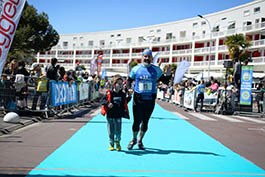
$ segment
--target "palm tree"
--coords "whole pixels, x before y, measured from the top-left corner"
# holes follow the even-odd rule
[[[236,35],[229,36],[226,38],[225,43],[226,44],[228,48],[228,52],[234,64],[235,59],[238,59],[240,63],[241,62],[245,62],[244,61],[249,59],[250,55],[250,53],[246,50],[251,46],[252,46],[251,40],[242,34],[234,34]]]

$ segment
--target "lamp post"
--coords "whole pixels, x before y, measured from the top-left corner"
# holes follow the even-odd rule
[[[210,32],[210,47],[209,54],[208,69],[208,80],[210,80],[210,67],[211,57],[212,59],[211,54],[211,50],[212,44],[211,46],[212,40],[211,42],[212,38],[212,30],[211,25],[207,18],[206,18],[201,15],[199,15],[197,16],[205,20],[206,20],[206,21],[208,24]]]

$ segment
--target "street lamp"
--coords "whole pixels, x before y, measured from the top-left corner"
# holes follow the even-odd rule
[[[210,80],[210,67],[211,57],[212,59],[211,55],[211,51],[212,45],[211,46],[212,40],[212,30],[211,25],[207,18],[206,18],[201,15],[199,15],[197,16],[205,20],[206,20],[206,21],[208,24],[210,32],[210,47],[209,54],[208,69],[208,80]]]

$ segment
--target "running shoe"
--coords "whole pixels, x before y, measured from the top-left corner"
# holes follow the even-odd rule
[[[134,140],[131,140],[127,147],[128,150],[132,150],[133,147],[136,143],[137,145],[137,140],[133,139]]]
[[[109,149],[111,151],[115,150],[114,149],[114,145],[110,144]]]
[[[121,150],[121,147],[120,142],[116,142],[116,150],[119,151]]]
[[[140,150],[145,150],[145,148],[142,142],[138,142],[138,146]]]

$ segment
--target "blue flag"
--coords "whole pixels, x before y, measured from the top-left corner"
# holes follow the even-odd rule
[[[180,83],[184,75],[188,69],[189,69],[190,65],[188,61],[185,60],[181,62],[177,68],[175,73],[174,80],[174,84]]]
[[[106,76],[107,73],[105,68],[103,71],[102,69],[102,73],[101,78],[104,80]]]
[[[153,59],[153,64],[156,65],[157,65],[158,56],[160,52],[156,53],[156,54]]]

